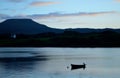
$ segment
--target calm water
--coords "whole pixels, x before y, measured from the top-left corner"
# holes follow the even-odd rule
[[[9,62],[1,61],[0,64],[0,78],[120,78],[120,48],[0,48],[0,58],[6,57],[12,58],[21,57],[30,57],[39,56],[39,58],[43,58],[41,60],[23,61],[7,61]],[[71,72],[70,65],[71,64],[82,64],[83,62],[87,64],[87,67],[84,71],[83,69],[73,70]]]

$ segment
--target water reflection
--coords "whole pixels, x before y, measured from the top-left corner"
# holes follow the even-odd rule
[[[21,72],[22,71],[26,72],[24,71],[30,71],[34,70],[38,65],[39,67],[39,68],[43,66],[44,66],[45,62],[49,60],[49,58],[45,55],[43,55],[39,56],[41,55],[35,56],[28,56],[24,57],[26,56],[22,57],[18,57],[15,53],[16,57],[8,56],[10,57],[0,57],[0,69],[8,71],[8,70],[12,71],[10,70],[19,72],[20,71]]]
[[[31,61],[25,62],[13,61],[7,62],[9,61],[5,62],[0,62],[0,67],[2,67],[2,69],[7,70],[19,72],[24,71],[29,71],[33,70],[37,63],[36,61]],[[44,63],[39,64],[42,65]]]
[[[26,76],[28,76],[32,77],[36,74],[37,70],[39,72],[43,70],[45,65],[45,64],[49,59],[47,55],[41,55],[43,54],[39,52],[37,53],[33,51],[1,51],[0,54],[0,78],[30,78]]]
[[[10,62],[17,61],[15,62],[20,61],[35,61],[48,60],[47,56],[48,57],[49,56],[45,55],[41,55],[43,54],[40,52],[36,53],[38,52],[30,51],[0,51],[0,62],[8,62],[12,61]]]
[[[35,48],[33,50],[28,48],[26,50],[24,47],[24,51],[22,51],[23,49],[22,48],[17,50],[11,49],[10,53],[8,48],[6,52],[4,47],[4,51],[2,50],[0,54],[0,58],[1,56],[4,60],[3,55],[6,57],[7,57],[7,61],[3,60],[0,61],[0,78],[119,78],[120,67],[120,63],[118,62],[120,58],[120,49],[110,49],[98,48],[94,49],[74,48]],[[84,70],[81,69],[77,70],[71,71],[71,68],[67,68],[67,66],[71,67],[71,64],[82,64],[84,61],[86,65],[87,63],[87,68]],[[15,60],[16,59],[25,59],[23,60]],[[11,56],[14,60],[10,60],[11,58]],[[34,58],[36,59],[33,60],[33,57]],[[26,59],[30,58],[29,59],[29,60]],[[31,57],[32,59],[30,59]],[[14,56],[16,57],[13,57]]]
[[[33,60],[29,61],[4,61],[0,62],[0,78],[31,78],[29,77],[35,78],[33,77],[37,74],[38,75],[40,75],[43,69],[44,69],[44,65],[45,65],[47,60],[40,60],[38,61]]]

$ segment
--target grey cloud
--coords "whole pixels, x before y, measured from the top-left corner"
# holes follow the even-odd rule
[[[26,16],[34,19],[43,18],[57,17],[63,17],[76,16],[94,16],[106,14],[112,14],[117,12],[114,11],[110,11],[106,12],[95,12],[87,13],[85,12],[73,13],[62,14],[57,12],[53,13],[45,14],[36,14],[32,15],[28,15]]]
[[[8,15],[4,14],[0,14],[0,19],[7,19],[12,18]]]
[[[120,2],[120,0],[115,0],[116,2]]]
[[[57,12],[46,14],[39,14],[27,15],[23,15],[11,16],[3,14],[0,14],[0,19],[5,19],[18,18],[24,18],[37,19],[42,19],[51,18],[64,17],[68,17],[81,16],[95,16],[107,14],[113,14],[118,12],[112,11],[108,11],[106,12],[94,12],[88,13],[84,12],[74,13],[70,13],[64,14]]]
[[[5,0],[11,2],[17,2],[15,3],[26,1],[24,0]]]

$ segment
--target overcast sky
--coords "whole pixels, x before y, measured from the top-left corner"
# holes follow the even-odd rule
[[[1,23],[3,20],[14,18],[29,18],[34,20],[38,22],[39,23],[44,24],[50,27],[57,28],[120,28],[120,0],[0,0],[0,19]]]

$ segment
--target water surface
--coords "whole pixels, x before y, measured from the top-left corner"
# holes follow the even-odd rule
[[[20,61],[0,61],[0,78],[119,78],[120,76],[120,61],[119,63],[120,55],[120,48],[0,48],[0,58],[13,58],[22,57],[20,58],[29,57],[35,57],[44,58],[39,60]],[[71,69],[70,65],[73,64],[82,64],[83,62],[87,64],[87,68],[85,70],[81,69],[71,71]]]

